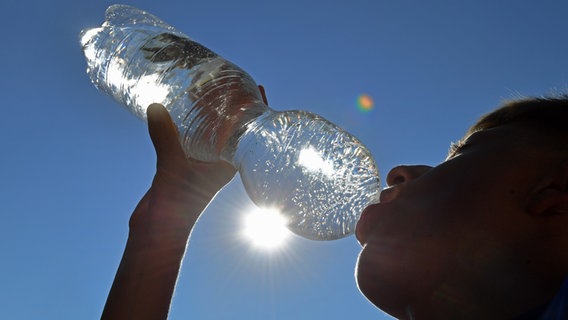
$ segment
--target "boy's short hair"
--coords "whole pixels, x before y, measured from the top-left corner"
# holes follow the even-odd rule
[[[529,130],[535,131],[535,144],[557,152],[568,153],[568,93],[557,97],[541,98],[529,98],[507,101],[495,110],[481,117],[474,125],[470,127],[465,136],[460,140],[452,144],[449,154],[451,155],[455,149],[463,143],[472,134],[481,130],[489,129],[511,124],[517,124],[525,126]]]
[[[493,128],[509,124],[524,124],[539,130],[561,133],[568,133],[568,95],[561,95],[563,96],[548,98],[529,98],[505,102],[501,107],[481,117],[468,131],[467,135],[475,132],[481,130]]]

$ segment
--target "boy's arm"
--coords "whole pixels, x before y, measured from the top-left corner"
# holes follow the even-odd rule
[[[169,311],[170,303],[191,231],[201,213],[221,188],[231,180],[235,173],[235,169],[227,163],[205,163],[187,159],[180,145],[177,131],[164,107],[159,105],[153,105],[148,108],[148,122],[149,132],[157,154],[157,171],[151,186],[138,205],[131,217],[129,234],[125,250],[103,312],[102,319],[166,319]]]

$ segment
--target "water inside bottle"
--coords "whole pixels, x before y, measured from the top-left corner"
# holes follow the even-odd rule
[[[377,197],[379,180],[376,165],[370,153],[359,140],[320,116],[302,111],[292,111],[280,112],[272,111],[256,119],[258,124],[252,124],[240,141],[235,158],[244,185],[253,201],[263,207],[274,208],[283,213],[288,219],[287,223],[290,230],[306,238],[317,240],[331,240],[343,237],[353,233],[359,216],[363,209]]]

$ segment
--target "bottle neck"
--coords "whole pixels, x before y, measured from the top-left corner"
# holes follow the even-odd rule
[[[249,117],[247,121],[243,121],[242,126],[239,126],[239,131],[234,133],[221,152],[221,159],[230,163],[237,169],[241,168],[241,163],[244,158],[245,154],[256,142],[256,136],[263,127],[266,122],[273,118],[278,112],[271,109],[262,103],[259,103],[259,105],[247,110],[263,110],[254,117]]]

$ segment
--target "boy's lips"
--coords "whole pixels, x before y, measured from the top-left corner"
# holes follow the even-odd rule
[[[367,243],[368,237],[371,232],[376,226],[381,215],[377,212],[377,208],[382,204],[378,203],[369,206],[364,209],[356,226],[355,234],[358,241],[363,246]]]
[[[381,211],[381,207],[388,203],[397,198],[400,193],[401,187],[391,187],[382,190],[379,197],[379,203],[369,205],[368,207],[364,209],[356,226],[355,234],[358,241],[363,247],[367,242],[368,238],[370,234],[377,225],[382,215],[379,211]]]

